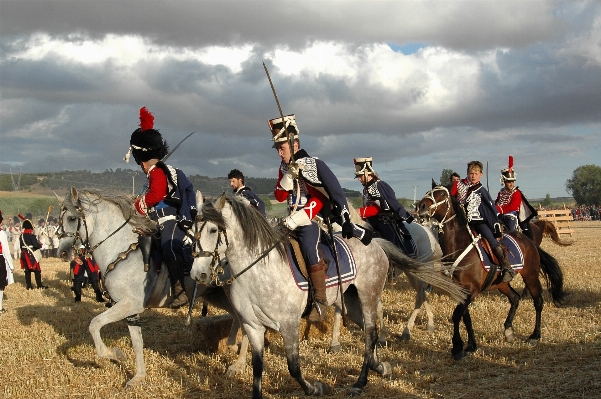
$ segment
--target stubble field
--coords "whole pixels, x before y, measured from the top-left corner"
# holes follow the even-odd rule
[[[403,276],[385,287],[384,310],[389,333],[387,346],[379,349],[380,358],[393,364],[392,376],[384,377],[371,373],[362,398],[562,398],[599,397],[601,390],[601,266],[601,222],[582,222],[575,225],[574,246],[562,248],[545,239],[542,247],[559,261],[564,273],[564,286],[569,295],[563,308],[554,307],[546,290],[541,342],[535,348],[523,342],[534,328],[534,310],[530,297],[521,302],[513,325],[520,342],[504,343],[502,328],[509,306],[505,297],[496,292],[482,294],[471,307],[479,348],[477,352],[459,362],[453,361],[450,355],[452,325],[447,322],[455,304],[434,291],[429,297],[435,313],[436,332],[425,331],[425,314],[420,314],[410,342],[401,342],[399,337],[413,305],[414,295]],[[252,370],[249,357],[245,371],[232,377],[225,376],[225,370],[237,357],[226,349],[213,353],[202,352],[205,333],[199,333],[200,310],[195,310],[193,324],[187,328],[184,324],[186,310],[148,310],[142,315],[147,373],[145,384],[124,391],[124,385],[134,374],[134,358],[126,325],[123,321],[103,328],[102,335],[108,345],[120,348],[127,355],[127,362],[119,363],[97,358],[88,327],[90,320],[106,308],[95,302],[92,289],[85,290],[82,303],[73,303],[68,264],[53,258],[42,262],[43,282],[51,287],[47,290],[25,291],[23,272],[17,267],[15,274],[16,284],[7,287],[6,313],[0,315],[0,348],[1,396],[11,398],[236,398],[251,396]],[[347,397],[350,387],[357,379],[362,361],[363,335],[357,328],[343,329],[341,340],[343,347],[339,353],[328,354],[330,326],[325,334],[313,329],[309,340],[301,343],[302,370],[309,381],[321,380],[333,387],[333,397]],[[288,374],[282,341],[277,333],[267,332],[269,345],[266,351],[263,390],[266,398],[304,398],[302,390]],[[520,293],[524,285],[518,276],[513,284]],[[223,313],[211,308],[209,316]]]

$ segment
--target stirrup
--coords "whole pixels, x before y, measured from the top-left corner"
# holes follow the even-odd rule
[[[321,307],[326,305],[321,303],[317,301],[314,301],[313,304],[312,309],[308,317],[308,320],[312,322],[322,322],[325,318],[325,310]]]
[[[516,273],[512,268],[510,269],[503,269],[502,272],[502,281],[505,282],[510,282],[512,281],[516,274]]]

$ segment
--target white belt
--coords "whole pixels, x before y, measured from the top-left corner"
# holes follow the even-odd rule
[[[172,215],[168,216],[164,216],[159,218],[158,221],[159,224],[163,224],[165,222],[169,220],[175,220],[176,218],[176,216]]]

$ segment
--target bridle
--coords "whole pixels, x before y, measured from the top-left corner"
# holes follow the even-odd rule
[[[447,218],[450,211],[451,205],[450,194],[447,188],[443,186],[437,186],[431,190],[426,193],[422,199],[429,199],[432,203],[427,211],[427,217],[431,219],[431,223],[438,228],[439,234],[444,234],[443,227],[447,223],[457,216],[454,213],[451,217]],[[438,221],[433,217],[435,213],[439,206],[445,204],[447,207],[445,214],[442,219]],[[436,201],[433,195],[435,191],[444,191],[446,195],[445,199],[441,201]]]
[[[209,267],[211,271],[210,279],[218,286],[231,283],[230,279],[224,283],[218,276],[225,273],[223,266],[221,264],[221,256],[219,253],[219,248],[222,243],[225,243],[226,247],[229,247],[229,242],[227,236],[227,232],[225,228],[218,227],[218,237],[213,252],[203,250],[200,240],[202,236],[202,233],[208,221],[204,220],[198,229],[198,220],[194,225],[194,233],[186,232],[186,236],[192,240],[192,254],[193,258],[203,258],[212,257],[211,262]]]

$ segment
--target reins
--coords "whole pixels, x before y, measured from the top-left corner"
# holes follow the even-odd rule
[[[431,200],[432,203],[428,209],[428,217],[432,219],[434,212],[431,212],[431,210],[435,211],[439,205],[445,204],[447,205],[447,209],[444,216],[440,222],[435,220],[431,223],[436,226],[438,229],[439,234],[444,234],[443,227],[447,223],[456,217],[456,214],[447,219],[450,209],[450,195],[447,187],[440,186],[429,191],[425,194],[423,198]],[[444,201],[437,202],[433,195],[433,192],[439,190],[444,190],[447,194]]]

